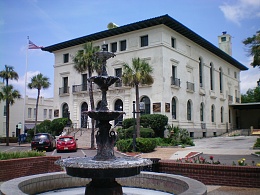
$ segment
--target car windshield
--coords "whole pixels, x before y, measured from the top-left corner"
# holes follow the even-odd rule
[[[48,136],[46,135],[35,135],[34,140],[41,139],[48,139]]]
[[[63,137],[65,138],[59,138],[60,141],[65,141],[65,142],[69,141],[73,141],[73,138],[67,137]]]

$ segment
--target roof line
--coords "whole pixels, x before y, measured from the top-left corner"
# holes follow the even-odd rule
[[[77,38],[49,46],[42,48],[43,51],[51,52],[78,45],[83,44],[87,42],[103,39],[109,37],[142,29],[162,24],[167,26],[190,40],[211,52],[229,63],[233,65],[241,70],[248,70],[248,68],[226,53],[190,29],[176,20],[171,17],[167,14],[153,18],[144,20],[138,22],[132,23],[115,28],[102,31],[88,35]]]

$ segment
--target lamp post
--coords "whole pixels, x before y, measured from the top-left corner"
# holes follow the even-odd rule
[[[136,124],[135,117],[135,112],[136,114],[135,107],[135,101],[133,101],[133,120],[134,118],[133,122],[134,120],[133,129],[133,151],[136,152],[136,133],[135,122]]]

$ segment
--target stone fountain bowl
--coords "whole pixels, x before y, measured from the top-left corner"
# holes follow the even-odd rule
[[[120,80],[120,78],[115,76],[94,76],[90,78],[89,79],[89,80],[97,84],[101,89],[104,88],[106,89],[107,88],[116,82]]]
[[[148,159],[129,157],[119,157],[111,160],[101,161],[92,160],[94,159],[91,157],[78,157],[76,158],[71,158],[61,159],[55,162],[55,164],[59,165],[65,168],[68,175],[75,177],[86,178],[115,178],[128,177],[132,176],[137,175],[141,172],[143,166],[144,167],[152,164],[152,161]]]
[[[114,120],[121,116],[122,115],[126,113],[122,111],[117,111],[103,110],[99,110],[97,111],[86,111],[87,115],[91,118],[92,118],[96,120],[103,121],[109,121]]]

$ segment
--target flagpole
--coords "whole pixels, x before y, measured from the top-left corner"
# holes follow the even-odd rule
[[[23,119],[23,123],[24,121],[23,128],[25,134],[25,124],[26,108],[26,90],[27,86],[26,84],[27,80],[27,76],[28,62],[28,52],[29,40],[29,36],[27,36],[26,52],[26,61],[25,74],[24,89],[24,106]]]

